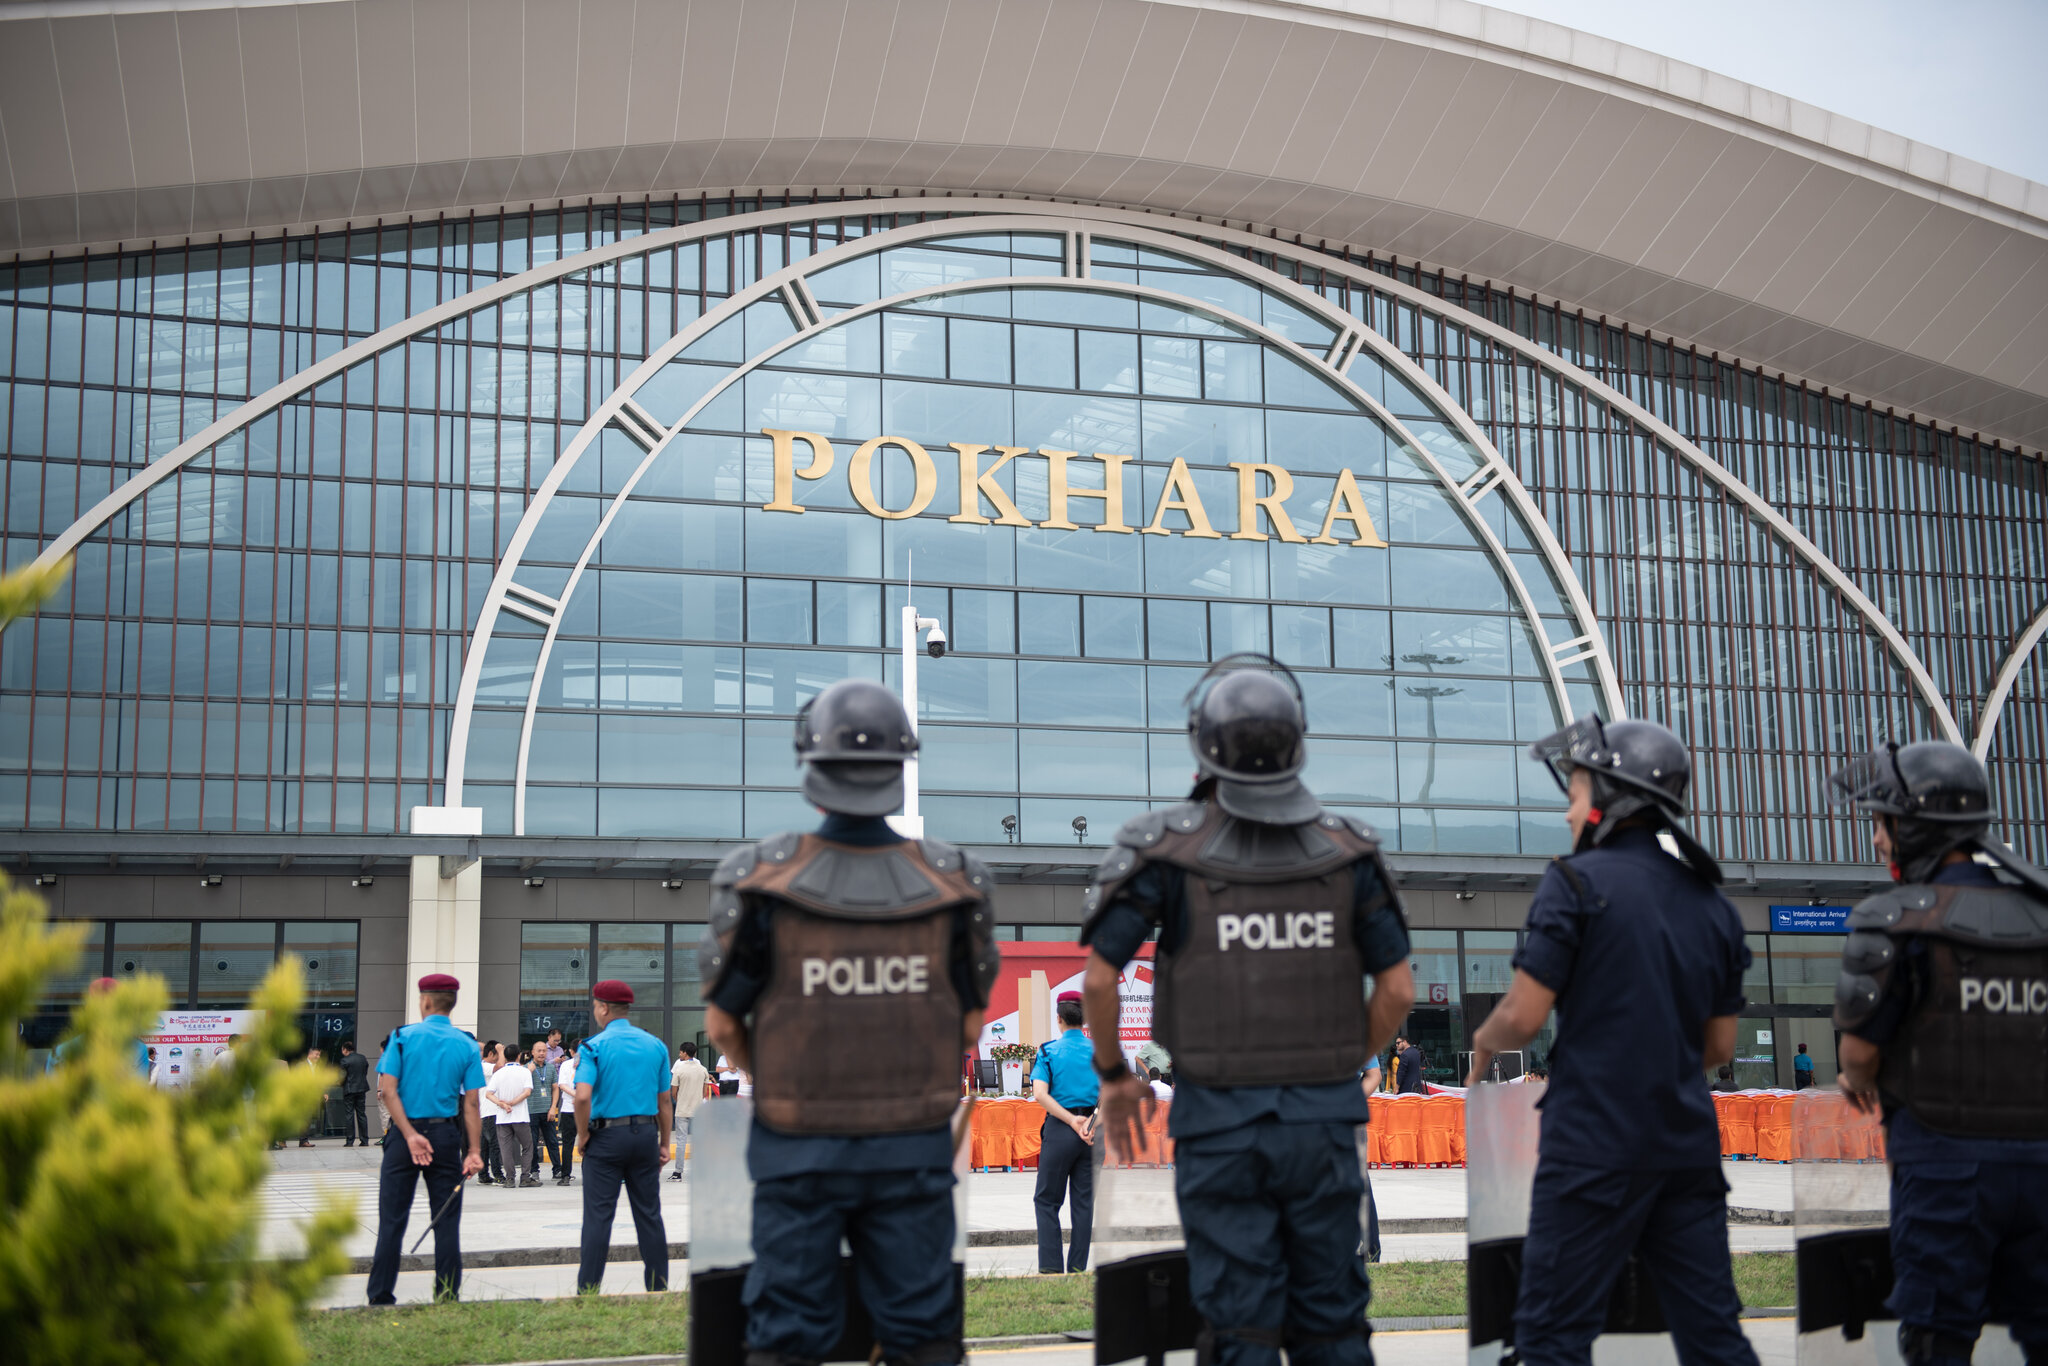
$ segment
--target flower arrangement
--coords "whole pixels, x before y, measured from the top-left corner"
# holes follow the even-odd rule
[[[1037,1051],[1033,1045],[1018,1043],[1006,1043],[994,1046],[990,1051],[993,1059],[999,1062],[1030,1062],[1035,1058]]]

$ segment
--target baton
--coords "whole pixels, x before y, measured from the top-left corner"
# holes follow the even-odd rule
[[[435,1214],[428,1225],[421,1233],[407,1255],[417,1254],[419,1248],[452,1206],[459,1200],[466,1185],[467,1177],[465,1176],[458,1181],[458,1185],[443,1204],[440,1211]]]

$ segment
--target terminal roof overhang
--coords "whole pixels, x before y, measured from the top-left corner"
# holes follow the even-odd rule
[[[447,209],[763,187],[1041,196],[1174,213],[1389,254],[1517,288],[1947,424],[2037,449],[2048,444],[2048,188],[1673,60],[1461,0],[612,0],[311,0],[0,0],[0,254],[429,215]]]
[[[712,840],[512,836],[316,835],[257,832],[109,832],[17,830],[0,833],[0,864],[13,875],[172,874],[198,870],[226,875],[402,875],[416,856],[438,857],[443,877],[480,862],[486,876],[525,876],[704,879],[736,845]],[[1523,855],[1389,853],[1386,859],[1404,891],[1532,891],[1551,863],[1547,857]],[[1722,865],[1730,894],[1797,898],[1866,896],[1891,884],[1881,865],[1730,861]],[[1078,845],[987,844],[967,846],[1006,884],[1084,885],[1098,866],[1105,849]]]

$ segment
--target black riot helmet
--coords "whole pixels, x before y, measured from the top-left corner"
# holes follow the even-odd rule
[[[1203,777],[1215,780],[1218,804],[1231,815],[1266,824],[1293,825],[1317,818],[1321,806],[1298,779],[1307,759],[1305,707],[1301,690],[1291,671],[1270,656],[1249,652],[1229,655],[1213,664],[1187,694],[1189,743]]]
[[[1573,770],[1586,770],[1592,782],[1592,813],[1579,838],[1579,850],[1598,846],[1629,818],[1647,815],[1670,833],[1689,864],[1712,883],[1722,881],[1718,864],[1685,827],[1691,761],[1682,741],[1670,730],[1653,722],[1625,720],[1606,722],[1590,713],[1530,747],[1529,756],[1545,764],[1561,789],[1568,790]]]
[[[1830,778],[1838,802],[1890,820],[1894,879],[1917,883],[1930,881],[1950,852],[1983,847],[1993,818],[1989,775],[1983,763],[1961,745],[1933,740],[1903,745],[1892,741],[1836,771]]]
[[[802,789],[807,799],[827,811],[860,816],[883,816],[898,810],[904,801],[903,764],[917,753],[919,743],[901,700],[881,683],[850,678],[830,685],[800,709],[795,723],[795,751],[804,771]]]

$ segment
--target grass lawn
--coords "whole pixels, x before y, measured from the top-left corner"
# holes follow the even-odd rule
[[[682,1352],[687,1344],[687,1294],[677,1293],[543,1301],[493,1302],[310,1314],[302,1325],[302,1339],[314,1366],[455,1366],[577,1356],[598,1357]],[[1092,1276],[970,1278],[967,1284],[966,1335],[978,1338],[1083,1330],[1092,1325]],[[1465,1313],[1465,1268],[1462,1262],[1401,1262],[1372,1268],[1374,1318],[1458,1315]],[[1756,1253],[1734,1257],[1736,1285],[1745,1305],[1790,1305],[1793,1301],[1793,1263],[1790,1253]]]

